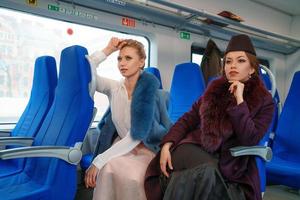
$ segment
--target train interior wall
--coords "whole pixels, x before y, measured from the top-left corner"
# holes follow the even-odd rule
[[[81,7],[80,9],[98,16],[98,20],[86,20],[72,16],[65,16],[60,13],[53,14],[49,11],[45,11],[31,8],[28,9],[34,13],[57,18],[63,18],[67,21],[76,21],[80,23],[113,30],[146,36],[150,41],[150,66],[155,66],[159,68],[162,76],[162,81],[165,89],[169,89],[170,87],[174,66],[179,63],[191,61],[191,45],[196,44],[201,47],[205,48],[207,42],[210,38],[214,40],[222,51],[224,51],[228,41],[219,39],[212,38],[208,35],[203,35],[191,33],[190,40],[180,39],[178,30],[137,19],[135,28],[129,28],[121,25],[121,16],[87,8]],[[292,16],[256,3],[249,0],[238,1],[232,0],[226,0],[222,1],[214,0],[209,1],[201,0],[197,0],[183,1],[176,0],[173,2],[192,8],[207,11],[211,13],[218,13],[223,10],[228,10],[242,17],[246,21],[242,23],[262,29],[288,36],[299,38],[300,34],[300,16]],[[288,55],[263,49],[256,48],[258,57],[269,60],[270,67],[276,78],[277,87],[283,102],[285,98],[294,72],[300,69],[300,50]],[[19,5],[18,1],[14,0],[9,3],[24,10],[24,5]],[[40,3],[46,4],[54,2],[49,0],[46,0]],[[72,7],[72,4],[63,3],[59,4]],[[99,49],[104,47],[99,45]]]

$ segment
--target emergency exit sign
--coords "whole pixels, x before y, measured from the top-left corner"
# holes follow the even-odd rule
[[[180,32],[180,38],[183,39],[190,40],[190,33],[186,32],[182,32],[184,31]]]
[[[135,19],[130,18],[126,17],[122,17],[122,25],[125,26],[134,28],[136,26]]]

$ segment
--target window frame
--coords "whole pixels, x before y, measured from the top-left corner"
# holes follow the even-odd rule
[[[150,61],[151,55],[150,56],[151,48],[151,42],[149,37],[145,34],[139,34],[130,32],[126,32],[122,30],[118,30],[118,28],[116,25],[116,29],[110,28],[112,29],[99,25],[101,24],[93,24],[93,25],[88,21],[84,21],[82,20],[76,21],[76,19],[65,18],[65,16],[61,16],[61,17],[56,15],[50,16],[52,15],[48,13],[46,14],[42,14],[38,12],[34,12],[31,10],[9,7],[4,7],[0,6],[0,9],[4,9],[13,12],[25,14],[31,16],[54,20],[62,22],[71,23],[71,24],[80,25],[88,27],[95,28],[100,30],[111,31],[117,33],[119,33],[131,36],[131,35],[144,38],[148,46],[146,53],[147,55],[147,61],[145,64],[146,67],[150,65]],[[3,123],[0,122],[0,125],[4,124],[9,123],[9,124],[18,122],[12,122],[15,121],[9,118]],[[29,94],[27,97],[24,97],[26,102],[29,100],[30,96]],[[20,111],[21,115],[23,110],[24,112],[25,107]],[[21,116],[14,116],[17,118],[14,120],[19,120],[17,119]],[[57,66],[59,69],[59,64],[57,61]],[[32,82],[32,79],[30,79],[29,82]],[[2,96],[6,98],[6,95]],[[100,116],[99,118],[100,120],[102,116]],[[30,90],[29,88],[29,92],[30,94]],[[26,106],[27,103],[25,105]]]

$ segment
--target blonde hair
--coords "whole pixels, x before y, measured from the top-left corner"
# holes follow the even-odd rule
[[[121,50],[122,49],[125,47],[131,47],[135,49],[136,49],[138,54],[141,59],[146,59],[146,54],[144,49],[144,45],[140,42],[132,39],[126,39],[124,40],[125,44],[122,46]]]

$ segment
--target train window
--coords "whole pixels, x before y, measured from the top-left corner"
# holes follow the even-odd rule
[[[270,66],[269,61],[265,59],[258,58],[259,63],[267,67],[268,69]]]
[[[0,84],[2,84],[2,86],[5,82],[5,76],[4,75],[0,75]]]
[[[149,42],[147,38],[140,36],[113,31],[57,20],[56,20],[8,9],[0,8],[0,111],[0,123],[7,122],[15,122],[22,113],[29,98],[33,75],[34,63],[36,58],[43,55],[50,55],[55,57],[58,67],[59,65],[61,50],[68,46],[75,45],[80,45],[86,47],[91,54],[96,50],[100,50],[105,47],[111,36],[135,39],[144,44],[147,55],[146,63],[148,63],[149,57]],[[114,79],[118,79],[122,78],[117,67],[117,53],[114,53],[104,61],[97,70],[100,75]],[[95,104],[98,110],[96,120],[100,118],[108,106],[108,101],[106,96],[99,93],[95,95]]]
[[[203,55],[205,50],[206,49],[195,45],[192,45],[191,52],[191,60],[192,62],[197,64],[200,65],[202,60]]]

